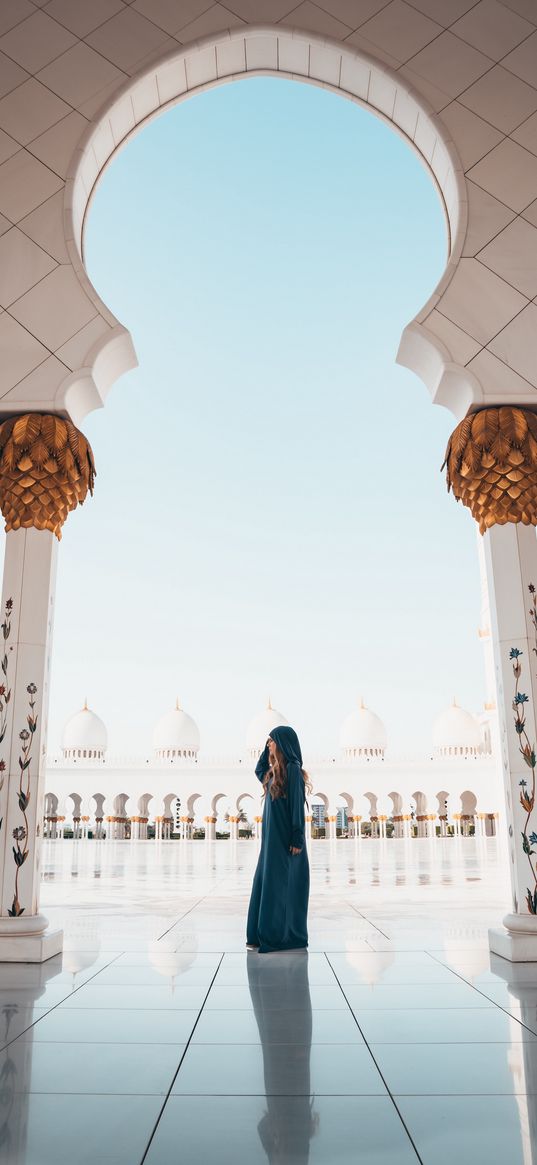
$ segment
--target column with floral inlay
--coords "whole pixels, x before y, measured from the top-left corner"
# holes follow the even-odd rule
[[[93,489],[94,467],[91,451],[83,435],[68,421],[55,415],[33,413],[2,421],[0,425],[0,507],[5,520],[6,542],[1,608],[0,669],[0,961],[42,961],[62,949],[62,932],[49,930],[47,919],[39,912],[40,856],[42,834],[47,723],[57,550],[62,526],[69,512]]]

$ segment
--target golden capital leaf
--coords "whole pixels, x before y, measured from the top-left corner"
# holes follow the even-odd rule
[[[537,416],[529,410],[512,406],[488,407],[468,416],[456,427],[448,443],[444,464],[448,490],[452,490],[456,498],[469,508],[482,533],[495,524],[518,523],[537,526]]]
[[[91,448],[85,437],[68,419],[52,414],[29,413],[0,422],[0,507],[5,520],[6,531],[28,528],[49,530],[61,539],[61,528],[71,510],[83,502],[88,492],[93,494],[95,467]]]

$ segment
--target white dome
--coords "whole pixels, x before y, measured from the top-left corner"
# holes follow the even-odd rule
[[[107,746],[107,731],[104,722],[88,707],[86,702],[83,708],[69,719],[64,727],[62,743],[62,750],[65,758],[72,759],[103,759]]]
[[[378,757],[383,758],[387,742],[384,724],[377,715],[367,708],[361,699],[360,705],[347,716],[342,725],[340,735],[340,747],[346,758],[353,759]]]
[[[182,709],[177,701],[176,706],[173,710],[163,715],[158,721],[153,734],[153,747],[159,759],[173,759],[177,757],[195,757],[200,747],[200,737],[198,728],[194,720]]]
[[[251,720],[247,730],[246,739],[246,747],[248,754],[254,757],[258,757],[265,746],[267,738],[270,734],[271,730],[279,726],[287,726],[289,722],[283,714],[272,707],[270,698],[267,707],[264,711],[257,715]]]
[[[455,699],[451,706],[444,710],[436,719],[433,726],[433,747],[443,756],[466,755],[476,755],[482,749],[482,735],[479,723],[473,715],[458,706]]]

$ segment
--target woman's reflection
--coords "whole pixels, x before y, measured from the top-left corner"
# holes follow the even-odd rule
[[[308,956],[306,951],[279,952],[261,957],[255,952],[249,952],[247,961],[249,987],[263,1051],[265,1093],[267,1108],[258,1125],[259,1136],[270,1165],[308,1165],[310,1141],[318,1126],[318,1115],[313,1110],[310,1080],[310,1064],[312,1029],[312,1017],[308,975]]]

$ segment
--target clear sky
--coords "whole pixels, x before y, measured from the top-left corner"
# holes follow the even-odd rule
[[[49,745],[58,748],[63,722],[85,699],[108,723],[111,751],[149,751],[154,721],[179,698],[199,724],[205,752],[230,753],[241,747],[247,723],[268,699],[297,727],[307,754],[336,755],[340,722],[360,696],[385,719],[393,752],[428,751],[432,719],[455,693],[464,706],[480,711],[486,694],[479,638],[479,583],[474,522],[447,494],[440,468],[453,417],[432,404],[420,380],[394,363],[400,332],[430,295],[445,265],[446,239],[442,208],[429,176],[405,143],[371,114],[322,89],[274,78],[256,78],[213,89],[182,104],[150,123],[114,160],[100,182],[89,216],[85,243],[88,272],[107,305],[132,332],[141,366],[114,386],[105,409],[90,415],[82,425],[93,446],[98,470],[95,497],[68,519],[61,544]]]

